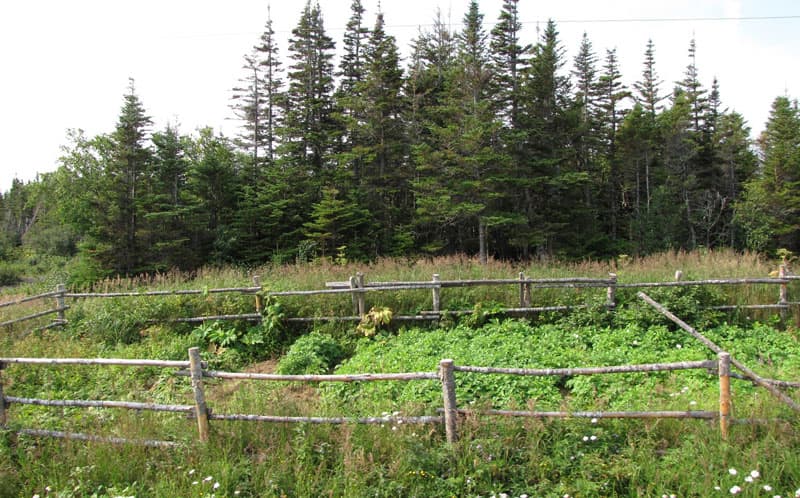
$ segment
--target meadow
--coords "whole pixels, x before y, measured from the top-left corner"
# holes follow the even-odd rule
[[[394,423],[390,414],[432,414],[441,404],[441,389],[435,382],[323,384],[250,382],[208,379],[206,399],[215,412],[321,416],[385,416],[387,423],[365,426],[212,421],[210,441],[198,443],[195,421],[175,414],[115,410],[10,406],[8,428],[0,434],[0,497],[144,496],[353,496],[587,497],[594,496],[800,496],[800,443],[796,414],[748,381],[733,380],[734,418],[749,422],[734,424],[727,440],[721,438],[716,421],[657,419],[650,420],[501,418],[470,414],[459,420],[460,440],[448,445],[441,426]],[[615,312],[604,309],[602,290],[545,289],[532,295],[533,305],[586,303],[586,309],[569,313],[551,313],[524,320],[479,313],[430,325],[388,324],[366,334],[353,324],[285,325],[280,317],[352,312],[349,296],[268,299],[263,324],[231,322],[197,325],[148,322],[154,318],[252,310],[252,296],[180,296],[74,301],[65,327],[29,333],[19,327],[2,332],[0,350],[5,357],[92,357],[185,360],[188,347],[200,346],[210,367],[238,372],[329,373],[434,371],[440,358],[453,358],[458,364],[539,368],[714,359],[714,354],[635,298],[634,292],[620,292]],[[484,266],[464,257],[417,260],[383,260],[367,265],[310,264],[254,268],[208,268],[189,275],[175,273],[96,282],[94,291],[228,287],[246,285],[256,273],[269,290],[321,289],[326,281],[343,281],[360,270],[372,281],[429,280],[435,272],[445,279],[534,277],[605,277],[613,271],[621,281],[671,281],[679,268],[687,279],[768,276],[778,265],[755,255],[708,251],[568,264],[541,262],[523,265],[496,261]],[[531,379],[463,374],[457,378],[459,406],[479,411],[491,408],[551,410],[670,410],[715,409],[719,397],[716,376],[693,372]],[[706,307],[734,302],[775,302],[775,286],[656,289],[650,294],[764,377],[800,380],[800,352],[795,314],[784,322],[768,312],[726,314]],[[106,399],[186,404],[191,398],[190,380],[160,369],[86,366],[7,366],[2,372],[6,395],[63,399]],[[29,427],[178,442],[178,448],[158,448],[35,438],[14,433]],[[444,309],[489,309],[518,299],[515,287],[448,289],[442,296]],[[369,299],[395,312],[418,311],[430,305],[430,291],[405,291]],[[5,292],[1,299],[51,290],[59,274]]]

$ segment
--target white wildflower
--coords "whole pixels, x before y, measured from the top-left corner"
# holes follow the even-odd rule
[[[208,476],[202,480],[205,482],[209,482],[213,480],[213,477],[212,476]]]
[[[754,479],[759,478],[760,476],[760,472],[757,470],[753,470],[750,472],[750,476]]]
[[[191,469],[188,471],[188,475],[192,475],[196,472],[195,469]]]
[[[689,402],[689,405],[693,406],[698,404],[697,403],[695,400],[693,400]]]
[[[753,477],[748,475],[748,476],[745,477],[745,481],[749,483],[752,483],[754,481]]]
[[[593,441],[597,440],[597,436],[596,435],[592,435],[590,438],[591,441]]]
[[[220,487],[220,483],[219,482],[215,482],[213,486],[213,489],[218,489]]]
[[[594,424],[598,423],[598,419],[596,418],[592,418],[590,422],[593,424]]]
[[[589,437],[587,436],[583,436],[582,440],[585,442],[589,440]]]
[[[682,345],[680,344],[676,344],[676,349],[681,349],[682,347]]]
[[[735,495],[741,492],[742,488],[737,485],[735,485],[729,489],[730,493]]]
[[[40,495],[39,494],[35,494],[31,497],[34,498],[40,498]]]
[[[735,468],[731,468],[728,470],[729,474],[734,476],[738,474],[738,472]]]
[[[769,485],[764,485],[763,488],[763,490],[768,492],[771,491],[772,491],[772,487]]]
[[[199,484],[199,481],[194,481],[193,480],[192,485],[196,485]]]

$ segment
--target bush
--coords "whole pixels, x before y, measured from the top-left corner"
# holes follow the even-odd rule
[[[344,350],[332,337],[316,332],[301,337],[293,344],[287,353],[280,361],[277,369],[278,373],[286,375],[319,374],[330,372],[344,357]]]
[[[21,271],[18,265],[13,264],[4,262],[0,262],[0,286],[17,285],[21,280]]]

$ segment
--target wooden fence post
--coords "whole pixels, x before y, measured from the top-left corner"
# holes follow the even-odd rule
[[[256,292],[255,299],[255,303],[256,313],[261,313],[263,308],[263,299],[259,291]],[[253,281],[254,287],[258,287],[260,289],[261,285],[260,276],[256,275],[253,277]]]
[[[358,293],[353,291],[351,295],[353,307],[353,315],[359,315],[358,298]],[[350,289],[357,289],[358,285],[357,279],[354,275],[349,278],[349,283]]]
[[[360,317],[364,317],[366,313],[366,297],[364,292],[358,292],[358,313]],[[361,289],[365,288],[365,281],[364,274],[358,271],[356,275],[357,287]]]
[[[3,387],[3,369],[5,365],[2,363],[0,363],[0,427],[4,427],[7,422],[5,406],[5,399]]]
[[[674,280],[677,281],[681,281],[683,277],[683,274],[682,270],[676,270],[675,274],[674,275]]]
[[[56,305],[58,310],[57,317],[58,321],[63,325],[66,320],[65,315],[65,296],[66,288],[65,284],[58,284],[56,290],[60,294],[57,294],[56,299]]]
[[[616,293],[617,273],[609,273],[609,285],[607,288],[607,293],[605,306],[609,309],[613,310],[616,306]]]
[[[780,310],[781,321],[786,321],[788,314],[788,283],[780,283],[779,298],[778,304],[782,306]],[[779,270],[778,277],[781,279],[785,279],[787,275],[787,268],[785,263],[780,265]]]
[[[457,428],[457,409],[455,389],[454,360],[450,359],[442,359],[440,363],[439,375],[442,383],[443,400],[444,410],[444,419],[447,442],[452,444],[458,439]]]
[[[731,405],[730,377],[731,369],[731,356],[726,352],[720,352],[718,355],[718,370],[720,390],[719,412],[721,436],[723,440],[727,440],[728,436],[728,431],[730,423]]]
[[[198,347],[193,347],[188,350],[190,365],[190,374],[195,403],[195,412],[198,424],[199,438],[202,443],[208,441],[209,433],[208,409],[206,404],[203,386],[203,371]]]
[[[440,298],[440,294],[441,286],[437,285],[440,281],[440,274],[433,274],[432,281],[434,285],[432,288],[432,311],[439,312],[441,304]]]
[[[531,306],[531,286],[529,282],[525,282],[526,278],[524,272],[519,272],[520,287],[519,291],[520,297],[520,308],[527,308]]]

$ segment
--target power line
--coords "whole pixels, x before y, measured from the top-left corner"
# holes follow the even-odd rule
[[[552,19],[557,24],[602,24],[625,23],[669,23],[692,22],[720,22],[743,21],[769,21],[800,20],[800,15],[782,15],[778,16],[701,17],[647,18],[620,18],[598,19]],[[232,32],[224,33],[187,34],[172,37],[183,38],[197,38],[230,37],[258,35],[258,32]],[[420,23],[416,24],[389,24],[385,25],[385,30],[398,29],[416,29],[433,27],[434,23]],[[521,25],[536,25],[547,21],[547,19],[539,19],[530,21],[520,21]],[[328,27],[326,32],[335,32],[346,31],[345,27],[340,28],[336,27],[332,28]],[[277,29],[275,34],[291,34],[292,30],[288,29]],[[496,23],[485,23],[487,27],[492,27]]]

